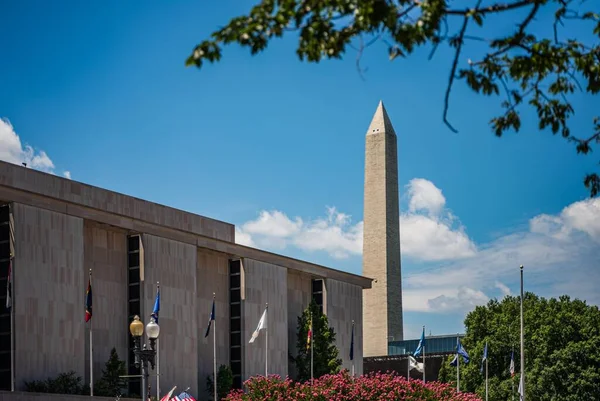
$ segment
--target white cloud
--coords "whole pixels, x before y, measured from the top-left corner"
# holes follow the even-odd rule
[[[362,250],[362,223],[352,224],[350,215],[338,212],[334,207],[327,208],[327,215],[322,218],[304,221],[298,217],[291,219],[281,211],[261,211],[257,219],[245,223],[240,228],[236,228],[236,242],[243,244],[252,244],[261,248],[281,250],[291,245],[308,252],[325,251],[335,258],[342,259],[354,254],[360,254]]]
[[[478,305],[484,304],[490,299],[482,291],[473,289],[468,287],[459,287],[455,295],[449,295],[443,294],[431,299],[427,299],[427,305],[429,309],[434,310],[438,312],[442,312],[450,310],[463,309],[468,310],[473,308]]]
[[[247,246],[252,247],[256,247],[256,245],[249,234],[246,233],[237,227],[235,227],[235,242],[238,244]]]
[[[434,185],[431,181],[420,178],[414,178],[409,183],[407,192],[410,199],[409,204],[409,211],[413,213],[420,211],[426,211],[432,215],[436,215],[440,213],[446,204],[446,200],[442,193],[442,191]]]
[[[45,151],[41,150],[37,150],[28,144],[22,145],[21,140],[15,131],[12,125],[8,119],[0,118],[0,160],[19,165],[25,163],[27,167],[54,174],[55,165]],[[63,174],[70,179],[70,172],[67,171]]]
[[[338,211],[335,207],[328,207],[326,216],[310,220],[304,220],[298,216],[292,219],[279,210],[261,211],[256,219],[245,223],[239,229],[239,235],[246,243],[250,240],[259,247],[274,250],[282,250],[289,246],[293,246],[303,251],[312,252],[318,251],[325,252],[333,258],[340,259],[362,254],[363,222],[352,223],[351,216]],[[409,212],[400,216],[401,246],[403,255],[419,260],[435,261],[456,259],[472,256],[476,251],[476,247],[457,220],[445,207],[445,199],[439,189],[430,181],[423,179],[413,179],[406,188],[410,198]]]
[[[511,295],[511,291],[509,287],[502,283],[503,282],[496,281],[495,286],[495,287],[501,291],[503,296],[506,296]]]
[[[451,305],[450,301],[456,290],[467,283],[470,288],[477,288],[484,293],[500,289],[503,295],[510,294],[509,285],[516,286],[520,284],[519,266],[524,264],[525,290],[537,292],[545,296],[571,295],[595,304],[600,304],[600,294],[597,290],[597,285],[600,281],[600,253],[598,249],[600,234],[598,223],[600,204],[600,199],[590,199],[570,204],[558,215],[539,215],[530,219],[529,228],[502,236],[480,247],[479,251],[472,257],[461,261],[451,261],[435,267],[434,269],[405,275],[403,284],[405,293],[420,293],[428,301],[427,305],[415,297],[405,299],[404,310],[434,312],[447,311],[452,307],[456,312],[472,309],[469,304],[459,299]],[[486,302],[484,297],[472,297],[473,304],[482,304]]]
[[[490,294],[503,296],[512,294],[510,288],[519,288],[519,265],[525,265],[526,291],[531,290],[546,296],[569,294],[600,305],[600,293],[596,290],[600,279],[600,253],[597,246],[600,241],[600,199],[589,199],[570,204],[556,215],[542,214],[531,218],[528,227],[516,229],[489,242],[476,245],[458,219],[446,208],[446,200],[441,191],[430,181],[419,178],[410,181],[406,189],[409,197],[408,210],[400,216],[402,258],[405,266],[410,266],[412,273],[405,268],[403,276],[403,311],[461,313],[488,301]],[[281,211],[262,211],[257,218],[236,229],[236,241],[256,247],[281,250],[291,247],[307,252],[324,252],[334,258],[341,259],[362,254],[363,222],[352,223],[351,216],[329,207],[325,216],[313,219],[291,218]]]
[[[71,179],[71,172],[69,171],[63,171],[65,172],[63,174],[65,178],[70,179]]]

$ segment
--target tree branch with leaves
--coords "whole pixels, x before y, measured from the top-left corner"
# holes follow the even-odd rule
[[[349,47],[357,52],[357,68],[362,77],[360,60],[366,49],[376,42],[385,43],[389,60],[407,57],[419,46],[431,46],[430,60],[440,45],[446,45],[454,50],[444,97],[442,119],[451,131],[458,132],[448,118],[452,89],[457,81],[462,81],[475,92],[487,96],[502,96],[501,113],[490,121],[492,132],[499,137],[509,130],[517,132],[521,129],[521,115],[527,107],[537,113],[539,130],[549,129],[553,135],[559,134],[575,147],[576,152],[585,155],[590,153],[594,145],[600,144],[600,115],[592,119],[589,132],[572,132],[570,128],[575,111],[569,97],[578,91],[596,96],[600,90],[600,19],[597,0],[526,0],[490,3],[485,5],[483,0],[474,1],[472,7],[450,7],[446,0],[263,0],[252,8],[248,14],[237,17],[196,46],[186,61],[186,65],[200,67],[206,62],[221,61],[223,47],[235,43],[250,49],[252,56],[264,51],[271,40],[293,32],[298,34],[299,40],[296,52],[300,60],[317,63],[324,59],[341,59]],[[514,31],[488,38],[471,35],[470,28],[474,25],[481,27],[492,18],[515,19],[514,12],[523,12],[523,18],[516,21]],[[483,42],[488,46],[480,59],[463,61],[460,54],[469,41]],[[588,40],[568,38],[568,22],[590,28]],[[597,172],[591,172],[583,180],[592,197],[600,193],[600,177]],[[546,18],[549,35],[536,34],[530,26],[540,14],[547,16],[550,9],[552,18]]]

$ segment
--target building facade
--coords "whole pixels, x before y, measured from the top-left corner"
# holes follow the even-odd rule
[[[127,363],[129,375],[140,374],[133,364],[133,343],[127,326],[136,313],[146,324],[152,311],[158,281],[161,290],[160,333],[159,337],[162,394],[175,385],[196,394],[203,394],[207,375],[212,374],[213,358],[212,335],[204,339],[214,292],[216,301],[217,364],[231,365],[237,386],[253,375],[264,374],[265,358],[264,332],[252,345],[248,342],[268,302],[268,373],[293,376],[294,370],[288,355],[295,355],[297,318],[313,297],[320,303],[337,335],[336,340],[344,368],[351,369],[352,363],[349,359],[352,320],[355,320],[354,366],[357,374],[362,374],[363,325],[362,290],[371,287],[371,279],[236,244],[233,225],[0,161],[0,288],[5,289],[10,264],[12,285],[12,310],[5,309],[6,291],[0,290],[0,389],[22,390],[24,381],[45,379],[72,370],[89,382],[89,329],[93,330],[93,354],[94,380],[98,379],[113,346]],[[93,312],[91,323],[84,323],[84,301],[90,268],[92,272]],[[130,393],[140,393],[140,380],[129,379]],[[152,378],[153,395],[157,386]]]

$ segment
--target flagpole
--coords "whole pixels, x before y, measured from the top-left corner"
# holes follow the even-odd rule
[[[15,251],[14,221],[13,212],[13,204],[9,204],[9,270],[7,288],[7,304],[10,300],[9,320],[10,318],[10,332],[11,350],[10,354],[11,360],[11,392],[15,392],[15,338],[14,331],[15,325],[14,321],[15,317],[14,312],[15,307],[14,306],[14,275],[13,266]]]
[[[524,328],[523,305],[523,264],[520,267],[520,302],[520,343],[521,341],[520,364],[521,377],[520,379],[522,382],[521,393],[522,395],[520,399],[521,401],[525,401],[525,386],[524,365],[525,361],[524,356]]]
[[[214,401],[218,401],[217,396],[217,373],[216,352],[216,316],[214,316],[214,320],[213,323],[214,327],[213,332],[213,364],[214,384]],[[215,303],[215,299],[216,297],[215,293],[213,293],[213,304]]]
[[[156,340],[156,350],[157,348],[156,355],[157,361],[156,365],[157,379],[157,399],[160,399],[160,340],[158,337]],[[158,292],[160,288],[160,284],[157,280],[157,290]]]
[[[311,386],[313,383],[314,378],[313,357],[313,349],[314,337],[313,333],[312,310],[310,313],[310,327],[311,333],[310,344],[311,350],[310,348],[311,354],[311,359],[310,363],[311,371]]]
[[[486,344],[486,352],[485,371],[485,381],[486,379],[485,385],[486,397],[486,401],[488,401],[488,365],[487,346],[487,342]]]
[[[93,319],[90,319],[90,327],[89,334],[90,350],[89,348],[90,354],[90,396],[94,397],[93,396],[94,394],[93,389],[94,391],[93,382],[93,334],[92,336],[93,330],[92,331],[93,323]],[[89,279],[90,285],[91,287],[92,273],[92,269],[90,269],[89,272]]]
[[[423,345],[423,381],[425,384],[426,380],[426,376],[425,371],[426,373],[425,356],[425,347],[426,342],[424,340]],[[423,337],[425,340],[425,326],[423,326]]]
[[[267,323],[265,329],[265,377],[268,378],[268,329],[269,325],[268,318],[268,303],[266,303],[265,313],[265,317],[267,321]]]
[[[457,334],[457,351],[456,355],[457,369],[457,392],[460,392],[460,373],[459,368],[460,364],[460,360],[458,352],[459,348],[459,338]]]

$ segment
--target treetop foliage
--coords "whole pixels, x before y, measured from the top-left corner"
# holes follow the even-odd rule
[[[450,70],[444,97],[443,120],[450,130],[457,131],[449,121],[448,113],[452,88],[456,81],[462,81],[475,92],[487,96],[501,96],[501,113],[490,121],[491,130],[499,137],[509,130],[520,131],[522,109],[528,107],[536,112],[539,130],[548,129],[573,144],[577,153],[589,154],[594,144],[600,144],[600,114],[588,123],[589,132],[571,132],[570,123],[575,111],[568,97],[577,91],[597,95],[600,90],[600,18],[597,0],[476,0],[457,3],[443,0],[262,0],[245,15],[236,17],[196,46],[186,61],[186,65],[200,67],[206,62],[217,62],[221,59],[223,46],[236,43],[249,49],[252,55],[263,52],[272,39],[294,32],[300,36],[296,52],[300,60],[310,62],[342,58],[349,47],[357,52],[357,66],[360,71],[360,57],[369,46],[377,42],[386,43],[389,60],[407,57],[419,46],[429,46],[431,59],[440,45],[450,46],[454,55],[448,62]],[[472,34],[478,27],[493,24],[494,18],[502,18],[515,22],[513,30],[488,37]],[[461,53],[468,42],[483,44],[486,50],[479,60],[463,60]],[[592,197],[600,193],[600,176],[593,171],[583,179]],[[568,27],[584,27],[589,34],[587,39],[570,38]],[[546,29],[532,30],[531,23],[539,18],[546,22]],[[520,19],[515,19],[515,12],[523,14]]]
[[[536,400],[572,401],[579,400],[600,400],[600,309],[577,299],[572,300],[567,296],[547,299],[528,293],[524,296],[524,322],[526,398]],[[488,342],[489,401],[511,400],[511,392],[518,389],[520,366],[520,298],[509,296],[500,301],[493,300],[469,313],[465,319],[466,333],[462,342],[471,356],[471,362],[460,367],[461,390],[477,393],[482,397],[485,393],[485,376],[480,371],[484,345]],[[455,383],[457,369],[449,366],[450,358],[441,365],[440,380]],[[515,374],[512,379],[509,372],[510,356],[514,349]]]

